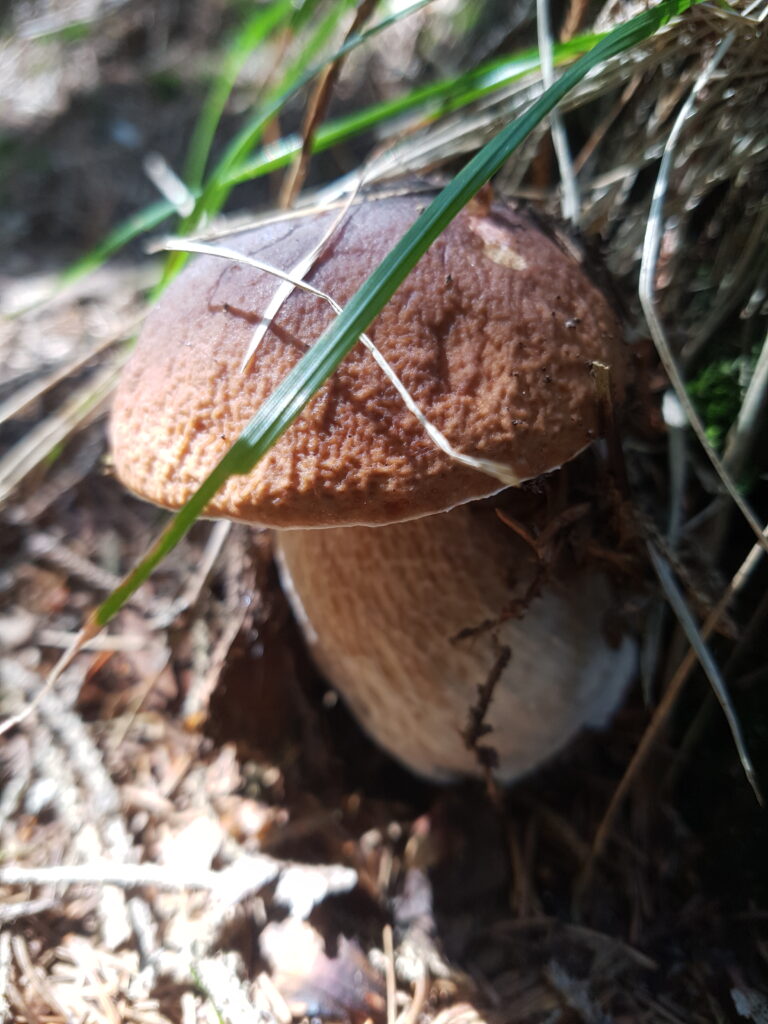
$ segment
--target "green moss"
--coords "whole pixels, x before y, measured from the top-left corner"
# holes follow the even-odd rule
[[[718,360],[709,364],[694,378],[688,384],[688,390],[705,424],[709,441],[717,451],[722,448],[727,433],[737,416],[755,363],[757,353]]]

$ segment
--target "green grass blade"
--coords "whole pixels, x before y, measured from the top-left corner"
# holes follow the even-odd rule
[[[514,55],[488,62],[475,70],[416,89],[406,96],[376,104],[349,115],[335,119],[320,127],[314,140],[313,152],[322,152],[407,113],[433,106],[428,115],[434,118],[458,109],[501,88],[539,67],[538,50],[530,49]],[[61,274],[52,293],[45,298],[51,298],[65,287],[96,269],[128,243],[159,226],[177,212],[169,202],[161,199],[123,221],[98,244]],[[280,139],[227,173],[220,184],[226,190],[287,166],[301,148],[301,139],[296,135]],[[603,36],[585,35],[555,47],[555,63],[560,66],[581,55]],[[190,187],[192,194],[200,197],[200,187]]]
[[[312,81],[327,65],[350,52],[375,35],[428,4],[432,0],[418,0],[414,4],[382,20],[366,31],[352,36],[330,56],[306,70],[300,70],[306,67],[307,56],[317,50],[317,43],[311,40],[301,55],[305,63],[298,59],[291,74],[287,75],[282,88],[274,93],[265,103],[260,111],[235,136],[212,173],[198,205],[209,216],[219,212],[231,188],[227,183],[227,177],[248,155],[260,140],[265,128],[293,96]]]
[[[701,0],[664,0],[611,32],[570,68],[532,104],[526,113],[506,127],[471,160],[429,206],[348,303],[342,312],[257,411],[232,447],[192,497],[172,519],[149,552],[115,591],[96,609],[88,623],[90,628],[101,627],[111,618],[171,549],[179,542],[229,476],[248,472],[299,415],[304,407],[346,355],[437,235],[550,111],[593,67],[646,39],[667,22]]]
[[[18,313],[27,312],[54,297],[65,288],[98,268],[108,259],[134,239],[156,228],[175,212],[174,207],[164,199],[147,206],[129,217],[108,234],[104,239],[82,257],[71,264],[58,277],[50,293]]]
[[[304,45],[293,62],[284,73],[278,85],[270,90],[259,111],[237,134],[213,170],[204,186],[197,196],[194,209],[181,223],[178,230],[181,235],[194,232],[202,222],[215,216],[226,202],[232,187],[223,180],[233,160],[238,160],[241,154],[247,153],[260,139],[265,129],[292,96],[329,62],[336,59],[337,53],[317,64],[311,72],[305,71],[315,54],[324,48],[346,10],[354,4],[355,0],[336,0]],[[187,254],[175,252],[167,256],[162,278],[154,294],[159,293],[187,262]]]
[[[312,152],[321,152],[352,139],[366,131],[411,112],[421,110],[422,116],[434,119],[459,109],[508,85],[539,67],[538,49],[532,48],[509,57],[489,62],[474,70],[457,77],[442,80],[414,90],[405,96],[375,104],[354,113],[335,119],[320,127],[315,138]],[[297,134],[277,140],[228,174],[224,183],[230,187],[248,181],[286,166],[301,148],[301,139]],[[584,53],[605,36],[589,34],[555,46],[554,60],[558,68]]]
[[[350,0],[335,4],[322,20],[284,74],[278,86],[271,89],[257,113],[247,121],[230,143],[212,173],[200,199],[198,215],[203,214],[210,216],[218,211],[230,190],[224,180],[229,169],[243,158],[261,138],[264,130],[284,106],[287,101],[314,77],[327,63],[336,59],[336,53],[314,66],[310,72],[305,71],[312,62],[312,57],[323,49],[343,14],[351,5]]]
[[[253,14],[239,30],[226,49],[221,68],[204,101],[190,140],[183,176],[188,188],[193,191],[201,186],[212,143],[221,117],[243,66],[248,58],[263,42],[270,35],[286,21],[294,8],[292,0],[280,0]]]

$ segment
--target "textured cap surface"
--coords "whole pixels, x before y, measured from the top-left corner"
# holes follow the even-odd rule
[[[623,363],[618,322],[606,298],[574,260],[525,215],[496,202],[491,206],[474,200],[434,243],[368,331],[427,418],[462,452],[506,463],[521,480],[536,477],[567,462],[596,436],[599,416],[591,362],[607,362],[620,389]],[[239,371],[253,333],[280,282],[273,276],[218,257],[198,257],[170,287],[149,317],[116,392],[111,429],[115,465],[120,479],[141,496],[172,509],[184,503],[218,462],[265,399],[334,318],[324,300],[295,289],[270,325],[249,370]],[[366,350],[359,344],[282,438],[250,474],[231,478],[208,507],[208,514],[275,526],[372,525],[420,517],[500,490],[498,480],[454,462],[435,447]],[[430,201],[421,194],[383,199],[368,198],[351,210],[305,279],[344,305]],[[319,242],[335,217],[335,212],[283,219],[225,239],[223,244],[289,271]]]

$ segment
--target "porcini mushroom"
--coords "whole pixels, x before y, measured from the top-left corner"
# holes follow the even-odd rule
[[[286,590],[317,663],[370,734],[411,770],[436,780],[481,773],[490,761],[502,781],[518,777],[551,755],[586,724],[601,724],[611,714],[633,670],[633,645],[629,638],[607,639],[603,620],[614,599],[604,574],[566,558],[556,574],[542,574],[540,555],[488,503],[502,486],[497,479],[455,461],[437,448],[366,350],[357,345],[295,423],[250,474],[230,478],[208,507],[208,514],[277,528],[279,563]],[[526,215],[504,204],[479,198],[468,205],[427,252],[371,327],[369,335],[429,421],[461,452],[505,464],[520,482],[551,473],[582,452],[599,432],[599,405],[590,368],[595,361],[610,364],[617,395],[622,389],[621,331],[610,304],[579,264]],[[333,318],[324,300],[296,288],[279,309],[245,373],[240,371],[249,342],[279,284],[274,276],[240,263],[204,255],[173,283],[149,317],[118,388],[110,427],[116,473],[129,488],[155,503],[176,509],[190,496],[228,449],[260,404]],[[423,194],[381,198],[365,196],[335,230],[305,279],[343,306],[427,204]],[[281,219],[227,239],[227,246],[289,272],[321,241],[335,215],[331,211]],[[515,520],[527,514],[530,496],[504,492]]]

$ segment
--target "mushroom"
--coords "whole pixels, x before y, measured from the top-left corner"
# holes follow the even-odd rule
[[[428,420],[464,453],[504,464],[518,481],[537,480],[533,488],[504,490],[500,480],[454,460],[437,448],[364,347],[357,346],[276,445],[249,474],[230,478],[208,506],[207,514],[276,528],[278,562],[286,591],[316,662],[372,737],[414,772],[440,781],[493,769],[503,782],[519,777],[556,752],[584,725],[602,725],[614,710],[634,669],[634,643],[628,636],[608,637],[604,622],[615,601],[608,577],[566,551],[550,565],[543,563],[533,536],[563,483],[556,470],[577,457],[599,434],[600,413],[591,365],[609,363],[617,398],[622,394],[623,362],[620,328],[609,302],[576,261],[525,213],[483,196],[468,205],[430,248],[372,325],[369,335]],[[136,493],[164,507],[179,508],[220,460],[261,403],[330,322],[334,313],[320,297],[295,289],[280,307],[246,371],[240,369],[256,325],[260,324],[279,283],[274,276],[244,264],[203,255],[172,284],[149,316],[118,388],[110,424],[118,477]],[[376,198],[370,195],[352,207],[328,240],[305,280],[340,303],[346,302],[427,205],[423,193]],[[227,246],[289,272],[320,243],[336,215],[332,211],[281,218],[227,239]]]

